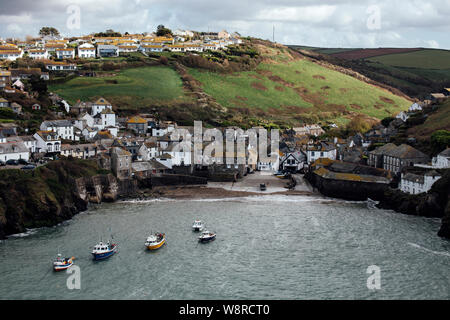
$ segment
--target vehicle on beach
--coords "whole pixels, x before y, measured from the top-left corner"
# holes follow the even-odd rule
[[[154,235],[150,235],[147,239],[145,243],[145,247],[146,246],[148,250],[156,250],[160,248],[165,244],[166,240],[165,234],[163,233],[155,233]]]
[[[262,191],[266,191],[267,189],[266,185],[267,184],[264,183],[260,184],[260,190]]]
[[[274,174],[274,175],[279,178],[281,179],[285,179],[289,177],[289,173],[285,172],[284,172],[279,171]]]
[[[201,235],[200,237],[199,235],[199,242],[204,243],[209,242],[215,240],[217,234],[209,231],[203,231]]]
[[[54,271],[60,271],[65,270],[72,266],[73,264],[74,257],[68,258],[63,258],[61,254],[58,254],[56,258],[53,263],[53,267]]]
[[[118,245],[114,243],[113,244],[111,239],[106,244],[101,241],[95,246],[92,252],[93,258],[95,260],[101,260],[106,259],[110,257],[116,253]]]
[[[200,220],[195,220],[192,226],[193,231],[198,232],[202,231],[204,229],[204,225],[202,221]]]

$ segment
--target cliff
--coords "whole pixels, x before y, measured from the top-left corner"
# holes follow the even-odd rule
[[[54,225],[71,218],[76,214],[87,209],[88,202],[114,201],[119,194],[120,184],[112,174],[100,169],[94,161],[72,159],[55,161],[30,172],[18,170],[0,170],[0,238],[4,238],[8,235],[23,232],[28,228],[34,228]]]

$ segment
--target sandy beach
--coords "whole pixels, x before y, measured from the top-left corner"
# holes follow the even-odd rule
[[[267,195],[315,195],[313,189],[308,182],[304,180],[302,175],[293,175],[298,182],[294,190],[288,190],[285,186],[289,180],[278,178],[271,174],[267,174],[260,172],[248,175],[238,182],[210,182],[206,185],[196,186],[157,187],[152,190],[153,196],[176,199],[215,199],[241,197]],[[261,191],[259,187],[261,183],[266,183],[267,191]]]

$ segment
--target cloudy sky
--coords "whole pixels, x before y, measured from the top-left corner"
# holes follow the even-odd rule
[[[54,26],[64,35],[72,36],[113,29],[121,32],[138,33],[155,30],[157,25],[162,24],[173,29],[187,29],[199,31],[218,31],[225,29],[231,32],[237,31],[243,35],[272,40],[273,27],[275,26],[275,40],[281,43],[328,47],[429,47],[450,49],[450,0],[357,0],[230,0],[98,0],[94,1],[80,0],[0,0],[0,37],[16,37],[23,38],[28,35],[36,36],[41,26]]]

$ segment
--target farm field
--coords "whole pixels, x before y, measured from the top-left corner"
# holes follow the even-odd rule
[[[118,72],[115,76],[99,77],[79,77],[62,84],[58,84],[49,86],[49,91],[56,93],[72,104],[78,100],[89,101],[101,96],[113,103],[121,104],[121,108],[130,108],[143,106],[149,103],[161,103],[187,99],[184,93],[181,80],[178,74],[172,69],[168,67],[157,66],[155,67],[147,67],[128,69]]]
[[[428,69],[443,70],[450,69],[450,51],[444,50],[425,49],[423,50],[411,52],[394,54],[382,55],[375,57],[371,57],[369,60],[392,66],[408,68]]]
[[[377,57],[381,56],[390,55],[420,51],[422,49],[414,48],[381,48],[377,49],[361,49],[349,50],[338,52],[334,52],[328,53],[337,58],[352,60],[365,59],[373,57]],[[327,53],[328,52],[320,51],[323,53]]]

